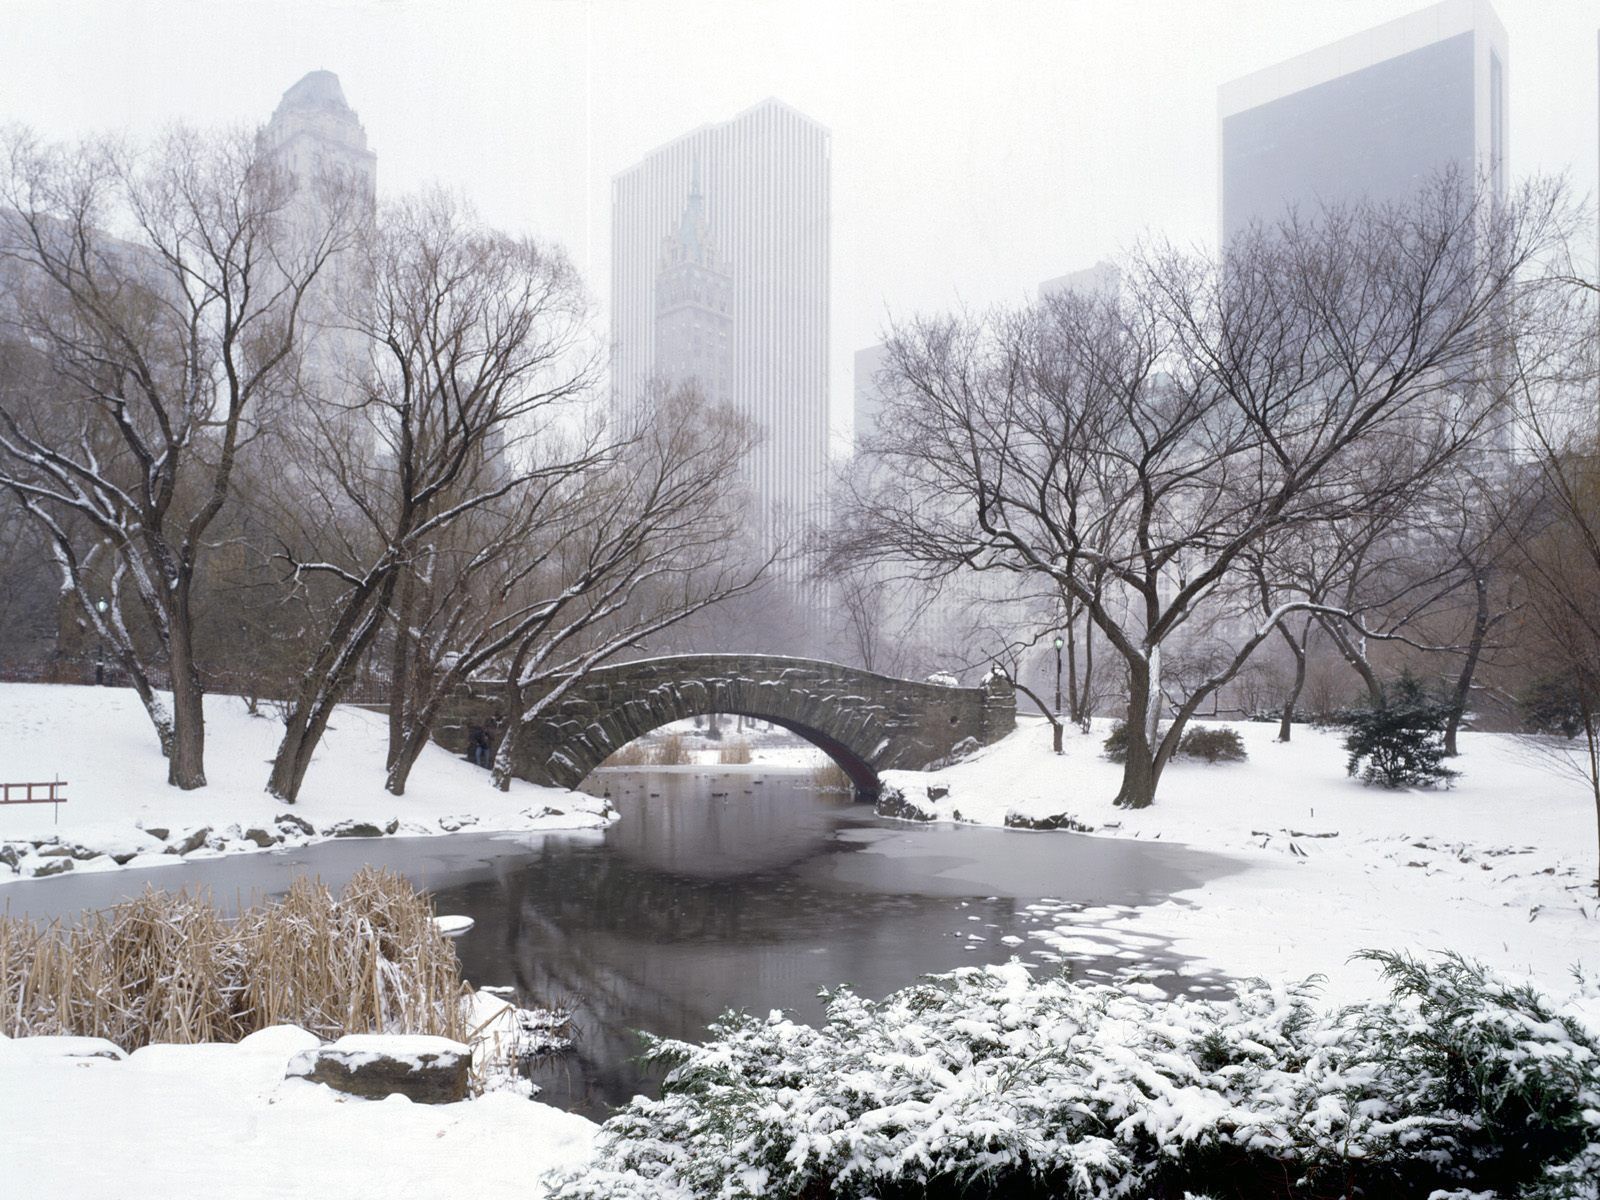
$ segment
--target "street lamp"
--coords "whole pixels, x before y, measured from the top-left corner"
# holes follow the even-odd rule
[[[1062,651],[1064,643],[1063,638],[1058,634],[1054,639],[1054,646],[1056,658],[1055,714],[1059,717],[1061,712],[1062,704]]]
[[[1054,751],[1059,754],[1063,752],[1061,727],[1062,687],[1062,657],[1063,639],[1059,634],[1054,637],[1054,645],[1056,657],[1056,676],[1053,733]]]
[[[104,666],[104,650],[103,623],[97,621],[97,633],[98,637],[95,682],[97,686],[102,686],[104,682],[105,671]],[[102,620],[108,608],[108,602],[103,598],[96,601],[95,607]]]

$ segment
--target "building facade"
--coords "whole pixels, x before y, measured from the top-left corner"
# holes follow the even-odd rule
[[[856,351],[853,362],[853,449],[858,454],[878,431],[878,420],[883,408],[883,397],[878,378],[888,360],[888,347],[884,342]]]
[[[1220,232],[1223,243],[1251,222],[1275,222],[1291,205],[1307,208],[1362,199],[1405,200],[1438,171],[1453,169],[1488,179],[1497,192],[1505,188],[1507,36],[1488,0],[1446,1],[1230,82],[1219,88]]]
[[[797,543],[808,523],[822,519],[827,467],[830,252],[830,134],[824,126],[778,100],[768,99],[727,121],[701,127],[647,155],[612,179],[612,387],[623,412],[637,411],[661,382],[692,377],[755,422],[763,435],[750,463],[749,480],[757,509],[752,526],[764,548]]]
[[[375,200],[377,155],[369,146],[364,128],[345,97],[337,76],[328,70],[314,70],[303,77],[285,92],[262,134],[263,144],[296,181],[296,202],[305,220],[311,220],[322,210],[317,188],[321,179],[342,176],[357,186],[369,208]]]
[[[299,235],[309,243],[323,235],[329,216],[327,187],[353,187],[358,212],[369,221],[375,208],[377,156],[368,144],[364,127],[344,96],[338,77],[328,70],[314,70],[286,91],[261,135],[261,144],[295,182],[292,219]],[[354,255],[347,251],[329,259],[306,294],[306,327],[301,378],[309,388],[325,393],[339,393],[361,370],[366,343],[344,323],[341,315],[356,304],[360,278]]]
[[[697,170],[677,229],[664,238],[656,282],[655,333],[655,373],[665,385],[694,384],[711,402],[732,403],[733,351],[733,277],[721,266],[704,209],[704,200]]]

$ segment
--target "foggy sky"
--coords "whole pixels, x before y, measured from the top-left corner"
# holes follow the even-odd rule
[[[1111,256],[1149,232],[1209,245],[1217,234],[1216,88],[1221,82],[1426,6],[1421,0],[1002,0],[985,3],[877,0],[320,0],[0,0],[0,121],[22,121],[56,137],[109,129],[144,135],[177,118],[208,123],[264,123],[285,89],[312,68],[336,72],[377,153],[380,197],[439,181],[468,195],[491,223],[563,242],[583,271],[603,322],[608,289],[609,178],[660,143],[774,94],[833,130],[833,425],[848,427],[853,351],[873,343],[890,314],[1030,298],[1039,282]],[[1595,0],[1495,0],[1510,41],[1508,79],[1511,173],[1569,172],[1578,193],[1592,195],[1597,174]]]

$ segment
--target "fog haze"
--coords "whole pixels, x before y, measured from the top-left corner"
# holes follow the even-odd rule
[[[109,128],[144,134],[174,119],[255,124],[266,120],[286,87],[315,67],[336,72],[378,155],[380,196],[440,181],[467,194],[491,222],[564,242],[583,271],[603,316],[608,290],[609,178],[660,143],[775,94],[830,127],[833,137],[832,411],[836,430],[849,422],[852,353],[876,340],[887,317],[922,309],[1025,299],[1041,282],[1114,254],[1150,231],[1205,244],[1216,239],[1216,87],[1227,80],[1423,7],[1422,0],[1171,0],[1149,3],[799,3],[357,0],[318,3],[144,2],[0,3],[7,35],[0,44],[1,114],[60,137]],[[1497,0],[1510,39],[1509,104],[1511,173],[1569,172],[1579,193],[1592,193],[1596,174],[1596,6],[1589,0]]]

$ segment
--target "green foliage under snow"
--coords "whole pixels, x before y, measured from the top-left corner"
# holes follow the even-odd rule
[[[1387,690],[1382,704],[1352,712],[1346,719],[1350,731],[1344,742],[1348,774],[1391,789],[1449,783],[1458,773],[1444,766],[1443,736],[1449,709],[1431,698],[1421,683],[1407,671]]]
[[[660,1100],[637,1098],[604,1124],[594,1167],[554,1179],[555,1195],[570,1200],[971,1196],[1180,1197],[1190,1192],[1235,1197],[1600,1198],[1600,992],[1591,986],[1563,1003],[1453,956],[1427,963],[1374,953],[1392,983],[1391,999],[1328,1012],[1317,1009],[1314,988],[1251,983],[1232,1000],[1149,999],[1109,986],[1032,980],[1021,965],[958,971],[871,1003],[845,990],[831,997],[826,1024],[816,1030],[781,1017],[726,1016],[703,1047],[654,1038],[650,1053],[673,1065]]]
[[[1197,726],[1188,730],[1180,741],[1177,753],[1183,756],[1202,759],[1208,763],[1245,761],[1248,756],[1239,734],[1230,728]]]

